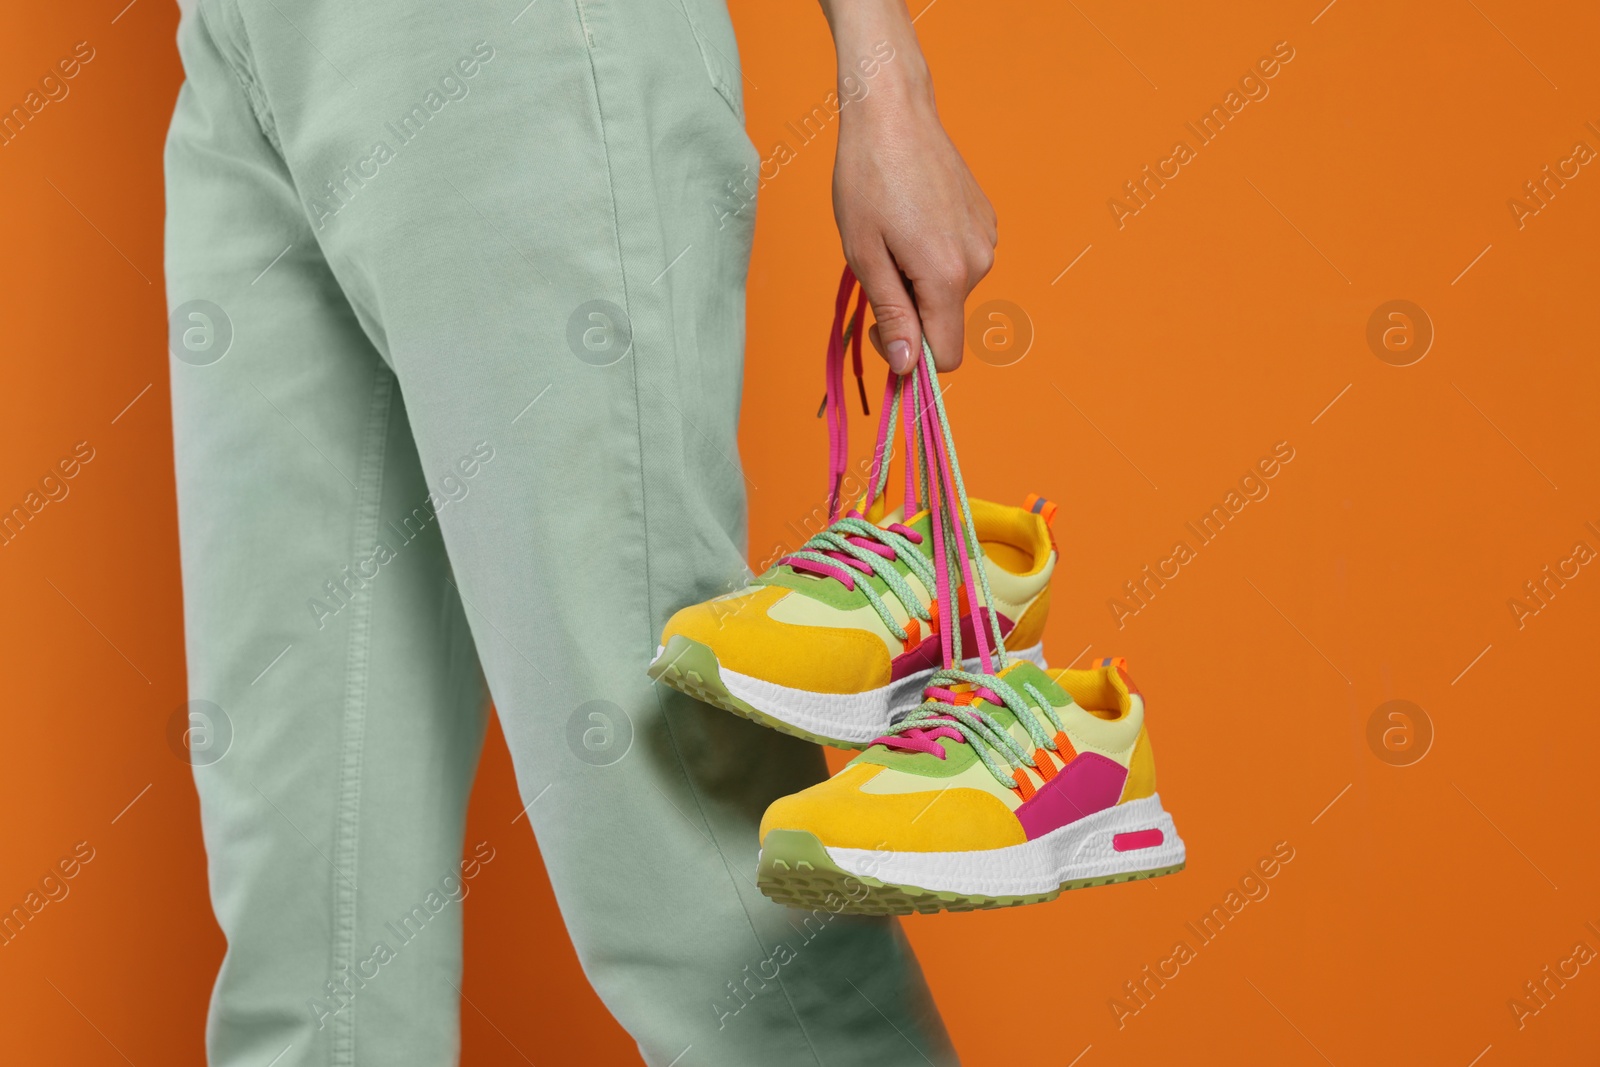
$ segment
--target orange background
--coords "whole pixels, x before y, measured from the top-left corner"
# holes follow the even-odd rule
[[[1164,797],[1191,850],[1178,877],[1069,894],[1048,906],[907,921],[957,1044],[970,1064],[1179,1062],[1499,1065],[1595,1062],[1600,1053],[1600,962],[1587,965],[1520,1027],[1507,1002],[1583,943],[1600,952],[1593,760],[1600,742],[1592,692],[1600,607],[1600,565],[1586,565],[1520,626],[1507,602],[1582,541],[1600,551],[1595,293],[1600,167],[1585,166],[1521,229],[1506,202],[1581,140],[1600,150],[1599,11],[1581,3],[1535,10],[1506,2],[1222,6],[935,2],[917,21],[948,127],[999,211],[998,265],[968,305],[1010,300],[1033,324],[1032,350],[1010,367],[969,358],[948,395],[973,493],[1008,501],[1035,490],[1063,502],[1055,528],[1064,554],[1047,641],[1052,662],[1123,653],[1149,702]],[[0,295],[9,367],[0,403],[0,502],[9,508],[82,439],[96,457],[0,557],[6,692],[0,904],[9,911],[80,840],[95,857],[0,956],[0,1037],[6,1062],[200,1064],[207,991],[223,945],[209,914],[195,793],[164,732],[185,694],[161,273],[161,144],[180,76],[169,4],[107,0],[88,5],[22,5],[6,15],[0,98],[7,106],[83,38],[98,56],[0,158],[6,235]],[[828,202],[833,130],[804,146],[791,130],[832,88],[827,30],[809,5],[735,0],[752,139],[766,157],[781,139],[795,152],[763,188],[752,277],[744,443],[755,559],[797,539],[784,523],[810,511],[824,488],[820,358],[838,261]],[[634,1048],[583,983],[526,829],[497,732],[485,752],[467,840],[491,839],[501,855],[469,903],[464,1063],[636,1062]],[[1280,40],[1295,50],[1269,87],[1119,230],[1106,203],[1170,146]],[[1295,459],[1120,630],[1107,603],[1171,546],[1281,440]],[[1121,1027],[1108,1002],[1155,963],[1279,841],[1295,851],[1269,888]],[[1367,318],[1392,298],[1420,304],[1437,332],[1425,359],[1396,368],[1368,349]],[[1435,735],[1421,762],[1395,767],[1368,742],[1368,718],[1392,698],[1420,705]]]

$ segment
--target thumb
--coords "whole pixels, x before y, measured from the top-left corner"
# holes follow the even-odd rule
[[[871,305],[876,322],[870,332],[874,345],[884,357],[894,373],[902,375],[910,373],[922,351],[922,329],[916,306],[901,274],[886,247],[881,246],[871,255],[851,264]]]

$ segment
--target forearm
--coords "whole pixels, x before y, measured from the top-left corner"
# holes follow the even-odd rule
[[[932,104],[931,80],[904,0],[819,0],[835,43],[840,99],[853,99],[852,82],[859,86],[868,68],[886,77],[873,76],[874,88],[883,87],[887,96],[907,98]]]

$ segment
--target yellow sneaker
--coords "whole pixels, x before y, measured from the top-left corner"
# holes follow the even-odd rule
[[[854,510],[742,590],[678,611],[667,624],[650,676],[703,701],[790,734],[837,747],[863,748],[921,702],[922,692],[942,659],[929,516],[924,510],[904,524],[895,513],[873,523]],[[971,511],[1003,643],[1011,656],[1044,667],[1042,638],[1049,607],[1049,586],[1058,556],[1047,525],[1055,510],[1050,502],[1030,495],[1023,508],[972,499]],[[962,611],[962,648],[976,648],[971,615]]]
[[[1187,852],[1159,798],[1143,699],[1117,659],[1091,669],[1048,672],[1027,661],[1015,661],[995,676],[941,670],[930,689],[930,700],[827,781],[773,803],[762,820],[758,885],[765,895],[786,905],[814,908],[830,900],[855,913],[902,913],[989,908],[1053,900],[1062,890],[1169,874],[1183,869]]]

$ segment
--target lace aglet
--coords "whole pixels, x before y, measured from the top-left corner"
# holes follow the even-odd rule
[[[867,394],[863,377],[857,376],[858,391],[862,408],[864,414],[870,416],[871,412],[869,406]]]
[[[816,416],[817,418],[821,418],[824,414],[826,409],[828,400],[826,391],[817,409]]]

